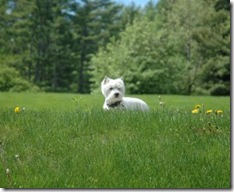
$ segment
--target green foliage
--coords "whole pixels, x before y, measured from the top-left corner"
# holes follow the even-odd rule
[[[21,78],[20,76],[19,78],[15,78],[13,82],[14,87],[13,85],[13,87],[9,89],[9,91],[14,92],[20,92],[27,91],[34,92],[38,92],[40,91],[39,87],[38,87],[35,85],[34,85],[26,80]]]
[[[216,1],[214,6],[213,6],[212,10],[204,15],[203,20],[204,25],[198,29],[194,35],[194,39],[200,44],[198,51],[200,55],[201,55],[203,59],[203,64],[200,73],[200,77],[202,85],[201,87],[205,89],[210,91],[211,94],[223,94],[230,95],[230,21],[229,23],[230,17],[230,10],[229,3],[222,1],[222,6],[220,6],[220,1]],[[216,89],[220,89],[222,87],[222,91],[215,91]],[[214,3],[210,3],[209,5]]]
[[[1,68],[0,75],[0,91],[8,91],[17,92],[28,91],[32,90],[37,92],[38,90],[39,92],[39,88],[21,77],[19,73],[15,68],[11,67],[2,66]]]
[[[160,1],[156,8],[151,2],[146,6],[144,11],[145,17],[138,18],[120,34],[120,40],[113,39],[105,48],[99,49],[98,53],[92,57],[92,80],[94,83],[91,89],[95,92],[99,88],[101,79],[106,75],[117,76],[123,76],[126,82],[129,93],[160,93],[201,94],[209,94],[215,84],[223,84],[226,90],[225,94],[229,94],[230,85],[230,28],[229,24],[230,19],[229,12],[221,8],[216,11],[216,1],[197,1],[179,0],[177,1]],[[154,17],[154,10],[156,15]]]
[[[215,96],[220,95],[229,95],[230,93],[230,87],[226,86],[224,85],[226,84],[215,84],[211,89],[210,91],[211,95],[217,95]]]
[[[218,189],[231,187],[230,168],[230,97],[166,96],[161,97],[166,103],[164,107],[159,105],[156,95],[141,96],[149,103],[151,109],[150,113],[116,111],[112,112],[104,112],[101,107],[104,99],[100,96],[69,94],[52,94],[44,93],[38,94],[26,93],[1,93],[0,99],[4,106],[0,112],[0,170],[0,186],[4,188],[164,188],[206,188]],[[191,111],[196,104],[201,104],[202,101],[208,109],[223,109],[222,115],[200,113],[192,115]],[[14,113],[15,105],[26,108],[18,113]]]
[[[13,68],[6,67],[2,67],[0,73],[0,90],[3,91],[7,91],[14,86],[14,81],[18,76],[19,78],[19,73]]]
[[[32,83],[46,91],[61,92],[76,92],[85,93],[96,92],[99,88],[101,80],[107,75],[112,77],[123,76],[127,85],[127,91],[131,93],[150,93],[197,94],[229,94],[230,88],[230,3],[226,0],[202,0],[198,1],[190,0],[179,0],[175,1],[167,0],[160,1],[156,4],[150,1],[142,8],[138,7],[133,3],[128,6],[121,5],[110,0],[84,0],[80,1],[70,0],[23,0],[19,1],[3,0],[0,3],[0,57],[4,65],[10,68],[14,68],[19,74],[20,78]],[[28,87],[27,83],[18,80],[14,82],[21,82],[15,90],[23,90]],[[217,87],[223,87],[223,91],[215,91]]]
[[[164,54],[162,50],[157,51],[158,47],[162,44],[159,36],[155,36],[157,29],[154,23],[144,19],[140,21],[135,21],[132,25],[127,27],[126,31],[121,33],[121,40],[117,40],[113,39],[111,44],[108,45],[106,49],[101,49],[97,55],[93,57],[91,63],[93,68],[92,74],[94,78],[94,83],[93,88],[99,89],[99,84],[101,80],[105,75],[118,76],[123,76],[125,81],[127,85],[127,91],[134,93],[156,93],[154,92],[166,93],[174,89],[173,84],[173,76],[176,72],[176,68],[172,65],[171,67],[164,62],[158,59],[162,57],[160,53]]]
[[[96,53],[99,47],[105,46],[108,41],[109,41],[110,37],[114,37],[118,36],[118,33],[122,30],[120,13],[121,7],[117,5],[109,0],[99,0],[95,1],[83,1],[85,5],[78,7],[75,11],[78,13],[74,16],[73,21],[75,23],[79,23],[79,25],[75,28],[75,32],[77,36],[78,50],[80,54],[79,60],[77,64],[78,78],[78,92],[83,93],[90,92],[90,59],[92,54]]]
[[[0,6],[1,20],[0,24],[1,29],[0,33],[2,37],[0,41],[1,48],[0,51],[0,57],[10,56],[8,58],[18,58],[15,60],[7,61],[6,64],[20,72],[20,76],[32,82],[47,91],[74,91],[74,84],[76,84],[75,92],[89,92],[89,65],[90,55],[96,52],[99,46],[104,46],[108,41],[111,36],[118,36],[118,33],[127,25],[123,21],[120,13],[122,6],[116,4],[110,1],[102,0],[92,1],[88,0],[80,2],[67,0],[51,1],[43,0],[39,1],[33,0],[23,0],[18,2],[7,0],[2,0]]]

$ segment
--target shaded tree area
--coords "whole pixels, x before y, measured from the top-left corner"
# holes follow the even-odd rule
[[[198,94],[229,95],[230,89],[230,6],[229,1],[217,0],[163,0],[156,4],[151,1],[144,7],[138,7],[133,3],[127,7],[110,0],[3,0],[0,3],[0,68],[0,91],[38,91],[91,93],[99,90],[101,80],[106,75],[113,77],[123,76],[127,85],[127,92],[132,93],[188,94]]]
[[[100,46],[105,46],[111,37],[118,37],[118,34],[124,29],[128,22],[122,16],[123,6],[115,3],[109,0],[95,0],[97,1],[85,0],[78,1],[72,0],[3,0],[0,5],[1,21],[0,25],[1,31],[0,49],[1,67],[13,73],[17,73],[21,81],[28,85],[21,88],[13,83],[10,87],[5,85],[4,75],[8,75],[10,79],[15,82],[15,76],[7,74],[3,71],[0,82],[2,91],[8,91],[14,87],[22,91],[30,88],[30,86],[43,91],[58,91],[86,93],[90,92],[89,62],[92,54],[95,54]]]

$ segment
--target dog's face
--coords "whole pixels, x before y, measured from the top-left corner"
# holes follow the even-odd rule
[[[106,99],[106,102],[109,104],[117,102],[122,100],[122,96],[123,97],[125,92],[125,88],[123,80],[120,78],[114,79],[108,78],[110,77],[105,77],[101,84],[101,89],[102,93]]]

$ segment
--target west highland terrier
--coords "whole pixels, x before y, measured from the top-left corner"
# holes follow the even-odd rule
[[[105,101],[103,107],[104,110],[108,110],[117,108],[121,109],[132,110],[140,110],[145,111],[149,110],[149,108],[147,104],[142,100],[137,98],[125,97],[124,98],[125,90],[125,86],[122,78],[112,79],[108,77],[105,77],[101,84],[101,91],[105,98]]]

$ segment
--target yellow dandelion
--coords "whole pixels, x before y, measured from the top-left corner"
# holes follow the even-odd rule
[[[199,109],[195,109],[191,111],[193,112],[191,113],[195,114],[199,113]]]
[[[215,113],[216,115],[223,114],[223,111],[221,110],[216,110]]]
[[[208,110],[207,109],[206,114],[209,114],[213,112],[213,110]]]
[[[195,104],[195,109],[197,109],[201,108],[201,105],[197,104],[196,106]]]
[[[15,113],[19,113],[20,111],[20,107],[15,107],[14,111]]]

